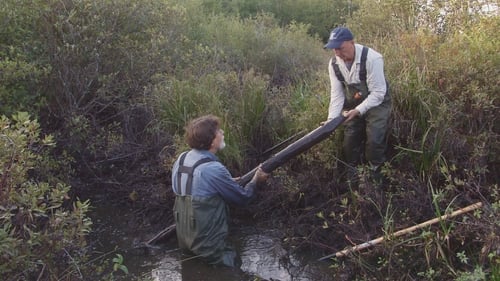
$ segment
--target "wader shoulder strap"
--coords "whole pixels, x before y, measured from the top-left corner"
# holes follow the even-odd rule
[[[191,167],[185,166],[183,165],[187,152],[186,152],[181,155],[179,163],[179,166],[177,174],[177,182],[180,186],[181,184],[181,177],[183,173],[188,175],[188,177],[186,185],[186,195],[192,195],[192,185],[193,173],[197,166],[201,165],[201,164],[213,161],[215,161],[209,158],[203,158],[199,160]],[[183,187],[179,186],[181,193],[182,195],[182,188]]]
[[[344,76],[342,74],[337,64],[336,63],[336,59],[335,55],[332,59],[332,66],[335,74],[337,78],[341,83],[345,82]]]
[[[365,82],[367,77],[366,64],[368,49],[368,47],[364,46],[363,47],[361,55],[360,68],[359,77],[361,82]],[[345,79],[336,63],[336,60],[335,55],[332,59],[332,66],[334,71],[337,78],[340,82],[345,82]]]
[[[360,69],[359,75],[360,81],[365,82],[367,78],[366,61],[367,59],[368,47],[364,46],[363,47],[361,56]]]

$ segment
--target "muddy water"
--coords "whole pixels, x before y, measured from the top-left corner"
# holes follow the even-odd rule
[[[317,262],[317,257],[309,257],[308,253],[290,254],[282,246],[282,233],[276,229],[261,229],[250,225],[240,226],[233,226],[230,239],[232,243],[241,255],[242,266],[239,270],[222,267],[215,267],[207,265],[196,259],[187,259],[178,252],[175,235],[157,248],[151,248],[141,247],[142,243],[155,234],[147,232],[147,228],[139,228],[129,225],[133,214],[131,209],[110,205],[98,204],[90,215],[94,223],[93,246],[96,255],[105,255],[109,262],[117,254],[123,255],[124,259],[123,263],[128,269],[129,275],[116,274],[117,280],[188,281],[252,281],[256,280],[307,281],[337,280],[329,268],[331,264],[327,262]]]

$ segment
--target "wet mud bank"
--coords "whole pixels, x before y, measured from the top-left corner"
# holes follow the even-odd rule
[[[91,244],[95,256],[106,256],[110,259],[119,254],[124,257],[123,263],[129,271],[128,275],[116,273],[115,277],[119,280],[189,281],[214,281],[253,280],[310,281],[332,280],[332,272],[328,262],[318,262],[317,257],[306,251],[289,251],[283,243],[286,239],[285,233],[278,229],[260,227],[255,220],[238,220],[231,225],[230,241],[240,254],[242,265],[240,269],[235,269],[208,265],[199,260],[183,256],[178,249],[175,232],[149,247],[144,246],[144,242],[150,239],[156,234],[153,230],[158,228],[143,220],[141,226],[137,221],[136,213],[133,207],[125,204],[110,204],[105,201],[94,198],[94,208],[90,215],[94,224],[94,230],[91,236]]]

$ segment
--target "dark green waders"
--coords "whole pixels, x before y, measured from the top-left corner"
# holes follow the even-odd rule
[[[178,242],[180,248],[189,254],[198,255],[211,264],[222,264],[228,266],[237,267],[241,266],[237,253],[225,243],[228,233],[228,212],[226,204],[220,197],[200,198],[194,198],[191,196],[177,196],[175,202],[174,209],[174,213],[176,221],[176,229]]]
[[[229,211],[227,206],[223,199],[219,196],[204,198],[191,195],[192,183],[192,171],[201,163],[197,163],[192,167],[183,166],[183,157],[181,156],[180,166],[178,174],[185,173],[190,176],[187,181],[186,195],[176,195],[174,207],[174,216],[176,223],[176,230],[179,246],[184,253],[192,255],[199,256],[210,264],[218,264],[233,267],[241,267],[241,261],[235,250],[230,247],[226,242],[228,231],[228,223]],[[179,174],[178,183],[181,183]],[[207,161],[202,159],[204,163]]]
[[[391,99],[389,91],[389,85],[386,81],[387,88],[383,102],[379,105],[367,111],[363,116],[359,116],[345,123],[343,147],[343,151],[346,162],[352,167],[348,167],[348,179],[352,181],[357,181],[357,175],[356,166],[363,162],[363,143],[365,159],[369,164],[374,173],[380,173],[380,167],[386,160],[386,151],[389,121],[391,110]],[[370,93],[366,81],[367,75],[366,62],[368,51],[368,47],[363,47],[360,65],[360,83],[354,84],[348,84],[345,80],[335,62],[335,56],[332,60],[332,66],[336,75],[338,80],[343,84],[345,93],[344,111],[353,109],[363,101]]]
[[[391,111],[391,103],[389,98],[381,104],[367,111],[363,116],[355,118],[345,124],[343,150],[347,162],[354,167],[361,163],[363,143],[364,143],[365,160],[370,164],[373,169],[379,168],[386,160],[386,152],[388,128]]]

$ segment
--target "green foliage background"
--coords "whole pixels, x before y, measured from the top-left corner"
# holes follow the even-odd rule
[[[67,263],[55,263],[59,259],[54,254],[74,249],[66,245],[50,245],[51,235],[70,235],[68,241],[79,241],[89,228],[85,213],[88,203],[76,203],[63,207],[64,194],[70,191],[69,178],[92,179],[96,181],[110,177],[116,180],[126,178],[133,166],[152,158],[169,147],[163,161],[168,165],[185,146],[182,141],[183,127],[190,118],[209,113],[223,117],[228,147],[221,156],[236,176],[246,172],[265,159],[263,151],[299,131],[313,129],[326,118],[329,99],[329,85],[326,68],[330,54],[321,48],[334,25],[345,24],[352,29],[358,42],[374,48],[384,55],[386,74],[390,82],[394,105],[390,143],[393,148],[388,166],[401,173],[401,177],[415,179],[424,193],[435,189],[443,192],[440,207],[444,209],[458,196],[471,190],[498,207],[500,129],[498,124],[500,45],[498,32],[500,21],[497,10],[485,12],[485,4],[498,5],[496,1],[386,1],[354,0],[350,1],[302,0],[273,1],[129,0],[4,0],[0,8],[0,109],[3,124],[0,137],[4,150],[1,164],[2,194],[2,240],[0,257],[34,257],[22,260],[29,263],[39,256],[42,262],[30,272],[23,271],[24,263],[2,263],[1,276],[32,276],[50,264],[51,271],[41,272],[50,279],[62,275]],[[298,182],[303,185],[325,177],[338,177],[338,155],[342,131],[300,156],[296,163],[309,182]],[[51,153],[29,144],[40,141],[38,134],[54,136]],[[15,151],[31,152],[17,156],[20,162],[32,163],[16,174],[9,168]],[[14,217],[23,209],[31,220],[26,228],[16,225]],[[73,158],[72,167],[76,173],[57,173],[56,166],[65,164]],[[42,175],[59,177],[65,176],[57,181],[36,177]],[[19,149],[10,151],[13,138]],[[42,198],[51,198],[47,204],[37,202]],[[27,111],[34,121],[20,114]],[[484,238],[487,245],[497,240]],[[498,220],[494,220],[492,229],[498,228]]]

